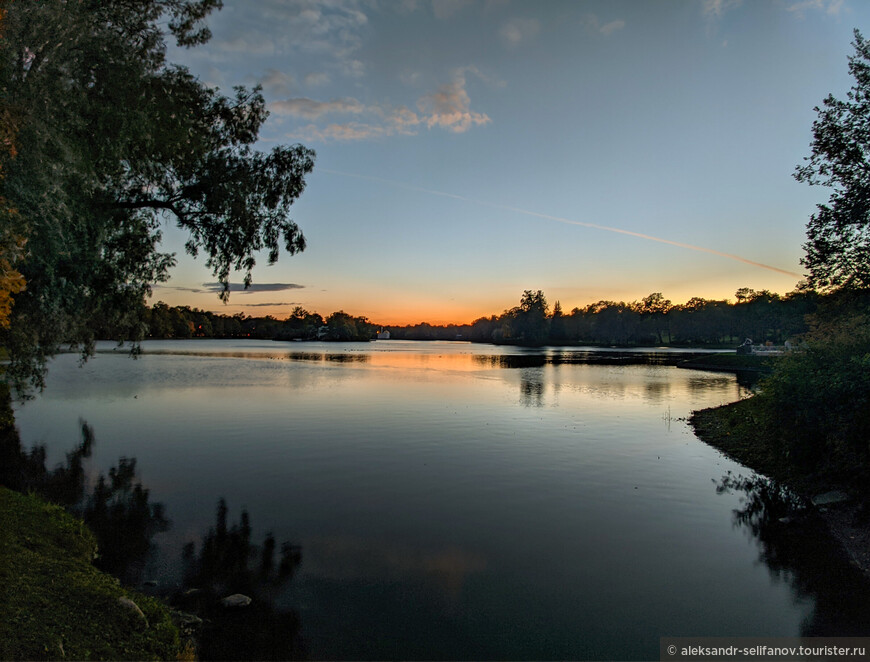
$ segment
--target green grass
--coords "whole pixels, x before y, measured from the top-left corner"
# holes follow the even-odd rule
[[[157,600],[122,588],[114,578],[97,570],[92,564],[97,548],[93,535],[81,521],[71,516],[58,506],[0,487],[0,653],[1,660],[46,660],[50,659],[95,660],[155,660],[176,659],[181,649],[178,629],[172,624],[169,609]],[[148,619],[148,629],[141,629],[134,616],[117,603],[120,596],[126,596],[136,603]]]

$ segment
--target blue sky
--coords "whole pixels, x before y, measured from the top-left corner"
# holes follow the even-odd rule
[[[566,310],[602,299],[634,300],[656,291],[679,303],[693,296],[729,299],[740,286],[788,293],[800,279],[805,225],[816,204],[827,199],[828,191],[794,182],[792,171],[808,154],[815,108],[829,92],[843,98],[851,84],[847,69],[854,27],[870,32],[870,4],[853,0],[522,1],[518,0],[225,0],[225,8],[208,19],[214,35],[207,45],[190,50],[170,48],[168,57],[229,94],[233,85],[262,85],[271,114],[261,134],[260,148],[299,142],[317,151],[316,167],[292,214],[308,239],[307,251],[269,266],[259,259],[252,291],[233,293],[226,307],[205,284],[215,281],[202,262],[183,255],[184,234],[168,224],[163,244],[180,258],[169,283],[155,289],[154,299],[230,313],[287,315],[296,304],[325,315],[339,309],[384,323],[465,322],[515,306],[524,289],[541,289]]]

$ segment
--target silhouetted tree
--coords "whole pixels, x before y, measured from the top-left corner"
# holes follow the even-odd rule
[[[855,52],[849,59],[849,71],[855,81],[845,100],[840,100],[831,95],[824,99],[822,107],[815,107],[818,117],[813,125],[812,152],[806,164],[797,168],[795,174],[796,180],[813,185],[824,185],[833,189],[827,204],[818,205],[807,226],[806,256],[801,261],[809,269],[808,282],[812,286],[826,291],[843,287],[870,288],[870,173],[870,86],[870,44],[856,28],[853,45]]]
[[[564,316],[560,302],[557,300],[554,305],[553,311],[550,324],[550,341],[554,344],[563,344],[567,339],[567,330]]]
[[[664,298],[662,294],[657,292],[649,295],[643,299],[639,311],[642,316],[648,318],[652,323],[659,345],[664,343],[662,331],[668,329],[668,338],[670,342],[670,335],[669,330],[667,326],[668,314],[672,308],[672,304],[670,300]]]
[[[549,321],[548,317],[549,307],[544,293],[540,290],[534,292],[525,289],[521,298],[519,308],[515,310],[513,314],[514,320],[512,326],[512,337],[524,344],[535,345],[540,345],[546,342],[549,330]]]

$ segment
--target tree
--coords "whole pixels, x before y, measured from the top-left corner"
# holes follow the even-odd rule
[[[13,301],[13,297],[25,288],[25,279],[16,267],[23,256],[26,243],[26,239],[15,232],[18,221],[17,211],[11,207],[6,199],[0,195],[0,328],[8,329],[10,325],[10,318]],[[10,112],[5,106],[0,106],[0,151],[4,155],[0,160],[0,179],[4,174],[2,168],[4,162],[15,156],[15,126]],[[3,39],[5,10],[0,9],[0,39]]]
[[[366,341],[371,339],[374,333],[374,327],[366,317],[354,317],[343,311],[338,311],[331,314],[326,320],[327,332],[326,339],[336,341]]]
[[[249,286],[256,252],[265,249],[272,264],[283,247],[291,255],[305,248],[305,239],[288,210],[305,188],[304,176],[312,170],[314,153],[301,145],[276,147],[266,154],[252,149],[268,113],[259,89],[236,88],[229,98],[208,87],[183,68],[165,62],[166,30],[183,46],[195,46],[210,38],[203,21],[221,0],[134,0],[106,2],[99,0],[49,0],[23,3],[0,0],[0,9],[7,9],[0,49],[0,110],[7,109],[17,129],[17,157],[0,156],[5,177],[0,184],[0,193],[18,213],[10,235],[26,240],[27,253],[18,266],[27,287],[15,295],[9,329],[0,331],[0,342],[12,359],[5,376],[19,390],[43,385],[44,361],[64,343],[92,352],[95,326],[114,329],[123,340],[142,337],[141,308],[152,284],[165,280],[175,257],[160,251],[160,223],[168,217],[190,233],[185,250],[194,255],[203,250],[207,264],[224,287],[220,298],[227,300],[232,270],[245,271],[244,284]]]
[[[662,325],[662,321],[669,321],[667,316],[672,307],[672,302],[664,298],[662,293],[652,293],[643,299],[639,311],[643,317],[648,317],[652,321],[659,345],[663,344]],[[668,327],[668,339],[670,342],[670,332]]]
[[[567,329],[565,319],[560,302],[557,300],[554,305],[550,325],[550,338],[553,343],[558,344],[564,343],[567,339]]]
[[[822,185],[834,188],[827,204],[818,205],[807,226],[806,256],[801,261],[809,270],[808,279],[810,285],[824,291],[846,288],[870,289],[870,43],[855,29],[853,45],[856,53],[849,57],[849,70],[855,82],[844,101],[829,95],[816,110],[818,117],[813,124],[812,153],[805,164],[797,168],[794,175],[797,180],[812,185]]]
[[[548,317],[549,307],[544,293],[540,290],[533,292],[529,290],[525,290],[522,295],[519,308],[515,310],[515,318],[512,331],[515,338],[525,344],[540,345],[546,342],[549,330],[549,322]]]

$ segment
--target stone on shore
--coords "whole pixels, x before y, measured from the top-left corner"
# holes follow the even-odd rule
[[[149,624],[146,616],[134,601],[126,597],[123,596],[118,598],[118,604],[130,613],[133,617],[137,625],[137,629],[144,630],[148,628]]]
[[[237,593],[226,597],[221,600],[222,605],[227,608],[238,608],[247,606],[251,603],[252,599],[245,595]]]

